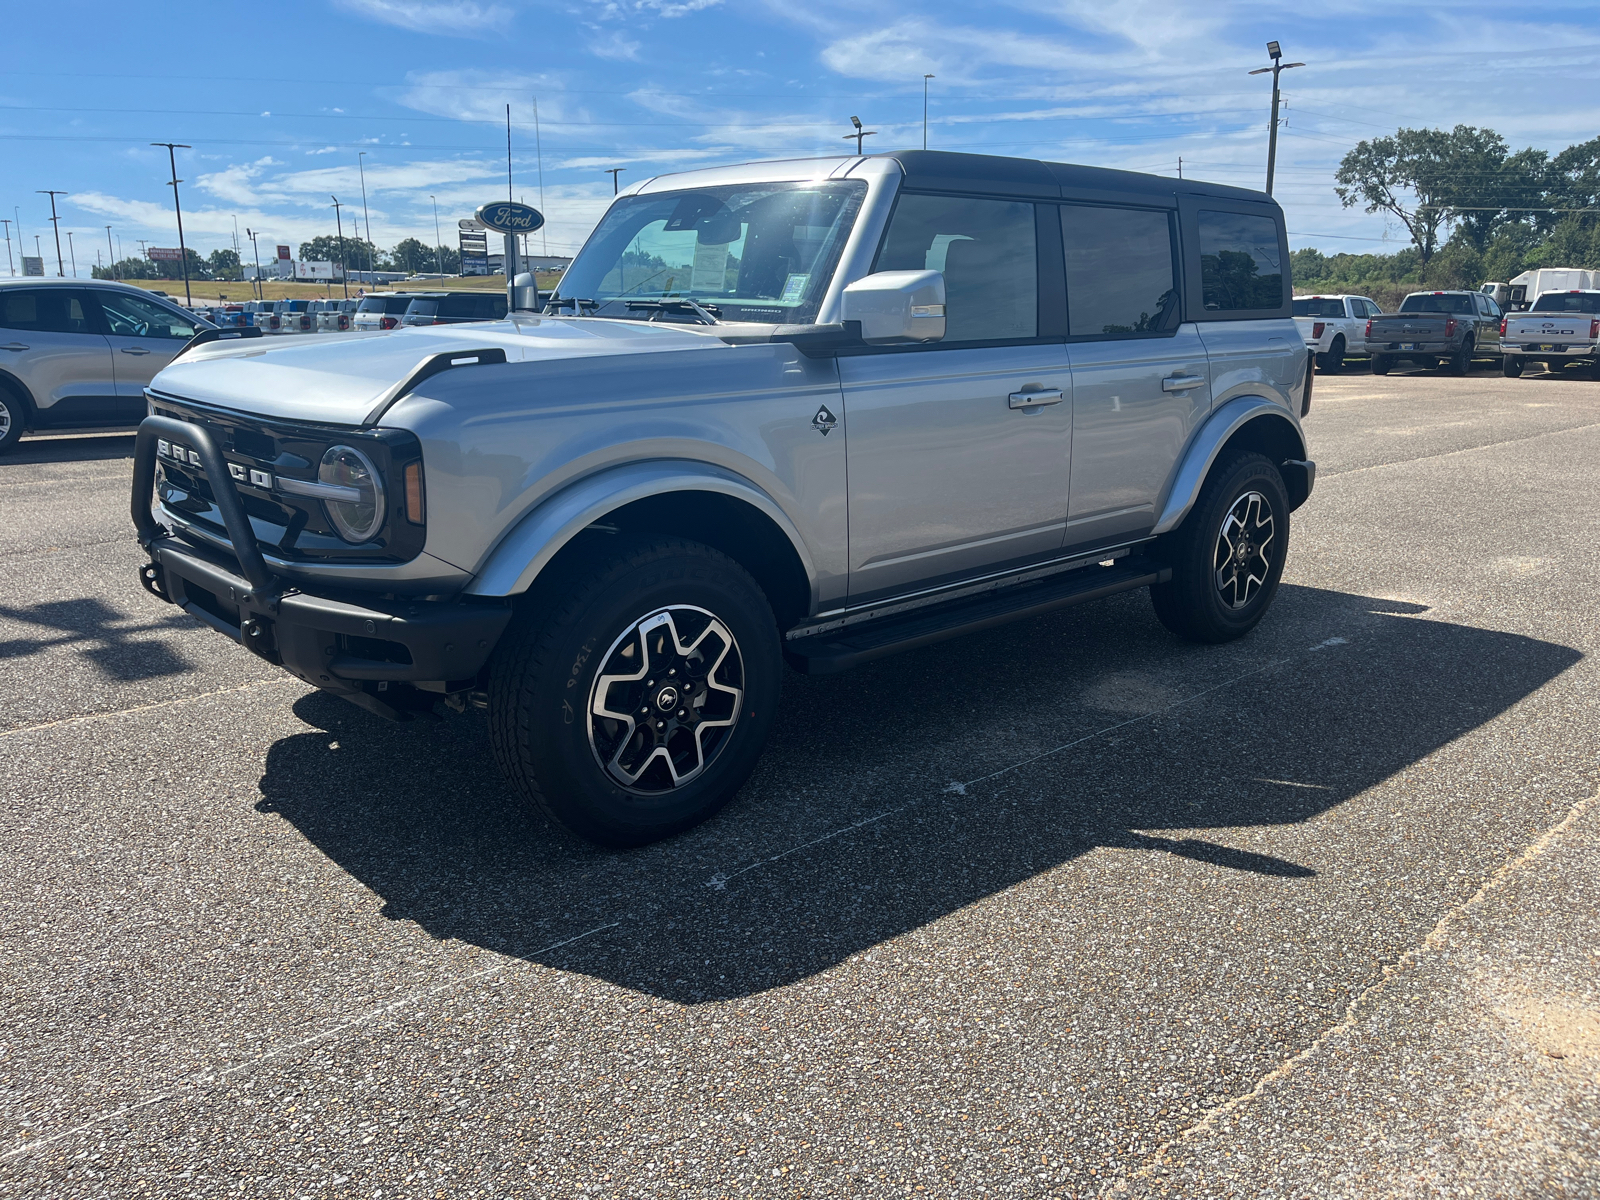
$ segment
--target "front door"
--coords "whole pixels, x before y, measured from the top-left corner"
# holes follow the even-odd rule
[[[112,357],[106,338],[99,333],[84,289],[61,286],[0,288],[0,367],[28,388],[37,406],[33,424],[39,428],[103,423],[110,420],[117,409]]]
[[[1192,432],[1210,411],[1211,393],[1206,349],[1193,324],[1178,324],[1179,315],[1173,214],[1169,210],[1070,204],[1060,208],[1068,294],[1069,354],[1073,379],[1074,433],[1068,520],[1064,544],[1071,549],[1089,549],[1143,536],[1153,527],[1171,475]]]
[[[839,358],[848,459],[851,603],[910,592],[1044,558],[1059,550],[1065,516],[1072,433],[1071,379],[1062,345],[1038,342],[1038,270],[1034,204],[1004,200],[902,195],[874,270],[938,270],[944,273],[947,295],[947,336],[938,346],[887,349]]]
[[[194,322],[152,299],[118,289],[94,289],[94,297],[99,303],[113,355],[117,395],[125,401],[129,413],[136,418],[142,415],[145,407],[143,392],[157,373],[171,361],[197,328]]]

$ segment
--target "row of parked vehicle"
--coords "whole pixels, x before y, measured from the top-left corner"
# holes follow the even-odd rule
[[[386,330],[406,326],[421,326],[504,319],[508,311],[505,293],[482,291],[385,292],[356,298],[254,300],[193,310],[199,315],[222,328],[257,327],[267,334],[288,334]]]
[[[1315,353],[1319,370],[1339,372],[1349,356],[1369,356],[1373,374],[1387,374],[1396,364],[1407,360],[1424,367],[1438,366],[1464,376],[1478,360],[1500,360],[1506,377],[1520,376],[1529,363],[1541,363],[1550,371],[1574,364],[1600,371],[1600,290],[1576,289],[1544,292],[1523,312],[1504,312],[1488,287],[1480,291],[1427,291],[1408,294],[1396,313],[1384,313],[1370,298],[1344,294],[1294,297],[1293,315],[1307,346]]]

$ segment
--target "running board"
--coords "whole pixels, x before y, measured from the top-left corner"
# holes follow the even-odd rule
[[[922,609],[907,614],[789,641],[784,646],[785,659],[799,672],[816,675],[838,672],[888,655],[929,645],[946,639],[1169,580],[1172,570],[1144,555],[1133,555],[1108,566],[1089,566],[1035,582],[984,593],[980,597]]]

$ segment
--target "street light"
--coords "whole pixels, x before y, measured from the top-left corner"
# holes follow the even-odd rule
[[[344,298],[348,298],[348,272],[342,233],[341,203],[337,199],[336,195],[330,194],[336,213],[336,221],[338,236],[342,285]]]
[[[115,280],[120,278],[116,257],[113,245],[111,232],[113,227],[109,224],[105,226],[108,238],[108,258],[111,264],[112,272],[112,276]]]
[[[923,148],[925,151],[928,147],[928,81],[936,76],[932,74],[924,74],[924,93]]]
[[[858,116],[852,115],[850,119],[854,127],[854,132],[844,136],[843,140],[849,140],[853,137],[857,142],[857,152],[858,156],[862,154],[862,141],[865,136],[874,136],[878,131],[864,130],[861,121]]]
[[[619,191],[619,174],[623,172],[628,168],[612,168],[610,169],[605,169],[605,173],[611,174],[613,178],[614,191],[614,195],[617,195]]]
[[[364,156],[366,152],[358,152],[358,169],[360,173],[363,204],[363,215],[366,227],[367,250],[369,279],[367,282],[376,283],[374,257],[375,249],[372,239],[364,180]]]
[[[185,144],[163,143],[149,143],[153,146],[164,146],[169,149],[169,160],[172,176],[170,183],[174,190],[174,199],[180,245],[180,258],[185,289],[186,305],[192,304],[187,266],[187,256],[181,220],[181,206],[179,202],[178,184],[183,181],[176,176],[175,161],[175,148],[193,148]]]
[[[442,236],[440,232],[436,198],[430,194],[430,199],[433,203],[436,228],[436,271],[442,278]]]
[[[58,277],[65,277],[63,258],[60,246],[60,240],[59,219],[56,212],[55,201],[55,196],[70,194],[63,191],[45,190],[35,190],[40,194],[46,194],[50,196],[52,214],[51,221],[55,230],[55,238],[58,255]]]
[[[259,233],[246,227],[246,236],[252,243],[255,268],[254,285],[254,292],[258,300],[265,298],[260,275],[258,246],[257,241]]]
[[[73,278],[77,279],[75,257],[75,248],[73,240],[73,231],[69,230],[67,234],[69,245],[69,252],[70,260],[73,266]]]
[[[1266,186],[1265,191],[1271,196],[1273,185],[1280,100],[1279,77],[1281,70],[1305,66],[1302,62],[1282,63],[1281,45],[1276,41],[1268,41],[1267,48],[1273,66],[1249,71],[1250,75],[1264,74],[1270,71],[1273,77]]]
[[[15,276],[15,272],[14,259],[12,255],[11,246],[10,229],[13,222],[9,219],[0,219],[0,223],[3,223],[5,230],[5,234],[8,256],[8,265],[10,275]],[[20,231],[19,233],[19,243],[20,241]]]

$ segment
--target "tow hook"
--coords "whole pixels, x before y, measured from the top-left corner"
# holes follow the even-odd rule
[[[260,656],[276,662],[276,651],[270,623],[252,615],[240,622],[241,641],[245,647]]]
[[[167,589],[162,568],[157,562],[151,561],[141,566],[139,573],[140,583],[149,593],[161,600],[171,603],[171,598]]]

